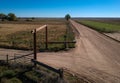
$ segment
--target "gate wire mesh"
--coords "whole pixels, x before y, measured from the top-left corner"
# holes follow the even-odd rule
[[[8,56],[8,63],[13,65],[13,64],[17,66],[22,66],[20,65],[24,66],[29,65],[33,65],[33,62],[32,64],[31,59],[33,59],[34,55],[33,57],[33,53],[28,53],[30,54],[23,54],[25,55],[21,54],[14,54],[14,56]]]
[[[4,54],[0,54],[0,61],[6,61],[6,55]]]

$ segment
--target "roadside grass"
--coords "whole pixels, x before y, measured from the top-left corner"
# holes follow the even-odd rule
[[[56,82],[54,83],[60,83],[58,82],[57,81],[59,79],[55,78],[57,77],[55,74],[50,76],[48,75],[52,73],[51,72],[47,73],[47,72],[43,70],[39,70],[41,71],[45,73],[45,74],[35,72],[34,70],[28,70],[23,68],[17,67],[16,68],[12,67],[0,66],[0,68],[5,69],[4,71],[2,70],[0,70],[0,83],[53,83],[55,79],[56,81]]]
[[[32,23],[32,22],[27,24],[26,22],[22,24],[22,23],[20,24],[12,22],[14,23],[9,22],[11,23],[4,23],[0,24],[0,47],[9,48],[19,49],[28,50],[32,50],[33,48],[33,34],[31,33],[31,29],[32,30],[41,26],[43,26],[37,22],[34,22],[37,24]],[[69,26],[66,26],[68,25],[64,23],[62,24],[60,23],[65,22],[60,20],[60,22],[58,21],[55,22],[55,20],[53,21],[51,21],[51,24],[49,21],[43,21],[45,25],[46,22],[49,24],[48,27],[48,42],[64,42],[64,36],[68,35],[67,36],[67,40],[69,41],[73,41],[74,37],[74,36],[73,32],[71,35],[70,29],[68,34],[65,32],[68,30]],[[45,49],[45,29],[43,29],[37,33],[37,50],[39,50],[44,51]],[[63,50],[64,48],[64,43],[62,44],[48,44],[48,50],[51,51],[56,51]],[[74,47],[74,44],[69,44],[67,45],[71,48]],[[56,22],[55,23],[55,24],[52,23]]]
[[[58,74],[55,73],[47,69],[42,68],[44,67],[38,66],[40,67],[36,69],[40,70],[40,72],[37,72],[33,70],[28,70],[27,72],[25,68],[20,67],[16,67],[16,69],[13,65],[13,67],[3,65],[2,67],[0,64],[0,83],[61,83],[60,80],[63,80],[63,79],[60,79]],[[87,83],[83,80],[85,79],[80,78],[77,76],[73,76],[71,73],[64,71],[64,79],[65,82],[63,83]],[[25,73],[22,73],[20,72],[23,72]]]
[[[118,25],[105,23],[92,21],[88,20],[80,20],[82,21],[77,21],[80,23],[84,25],[94,29],[100,32],[111,33],[115,32],[119,32],[120,30],[120,26]]]

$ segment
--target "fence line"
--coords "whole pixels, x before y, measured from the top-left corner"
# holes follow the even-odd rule
[[[46,47],[44,48],[47,49],[48,46],[48,44],[64,44],[64,46],[65,48],[68,48],[69,46],[68,44],[71,44],[71,43],[76,43],[76,42],[74,42],[74,40],[72,41],[70,40],[71,38],[69,38],[71,35],[70,34],[73,34],[73,28],[70,26],[70,23],[67,23],[66,31],[63,42],[49,42],[47,38],[48,36],[47,35],[48,35],[47,26],[45,25],[44,26],[37,29],[37,32],[39,29],[46,27],[46,32],[45,32],[46,33],[46,36],[45,39],[47,42],[44,42]],[[4,40],[2,41],[1,39],[0,42],[3,42],[3,44],[0,45],[1,47],[5,47],[5,48],[18,48],[18,49],[29,49],[29,50],[32,50],[33,45],[32,42],[29,41],[14,41],[14,40],[11,40],[11,41],[6,41],[6,40],[5,41]],[[27,47],[21,47],[20,44],[25,44]],[[33,33],[34,31],[32,31]],[[9,46],[7,44],[9,44]],[[70,42],[69,42],[70,41]],[[5,43],[5,44],[4,44]],[[40,49],[40,48],[39,49]]]
[[[29,53],[31,54],[26,54],[21,56],[17,56],[11,59],[8,59],[8,61],[17,59],[25,57],[33,54],[34,53]]]
[[[12,64],[10,63],[14,64],[18,64],[18,63],[22,65],[24,63],[31,63],[31,59],[33,59],[33,53],[28,53],[30,54],[23,54],[25,55],[21,54],[23,55],[19,54],[15,54],[12,56],[7,55],[9,54],[1,56],[0,57],[0,61],[2,61],[8,64]],[[16,56],[17,55],[19,56]],[[32,55],[32,56],[31,57],[31,55]]]
[[[63,78],[63,69],[57,69],[47,65],[41,62],[35,61],[37,60],[32,59],[31,61],[36,64],[44,67],[54,72],[59,74],[60,78]]]
[[[0,55],[0,60],[6,60],[7,55],[2,55],[4,54]]]

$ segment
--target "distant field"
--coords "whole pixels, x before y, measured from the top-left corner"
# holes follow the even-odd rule
[[[112,19],[96,19],[92,20],[95,21],[105,23],[111,24],[120,25],[120,19],[118,18],[119,19],[115,18],[117,19],[113,18],[115,19],[110,18]]]
[[[43,18],[39,19],[39,18],[34,19],[28,18],[21,18],[23,19],[19,19],[16,21],[0,21],[0,24],[30,24],[34,25],[32,24],[37,25],[43,24],[41,25],[45,24],[49,25],[47,24],[54,25],[58,25],[62,24],[60,25],[66,24],[66,20],[65,20],[61,18],[62,19],[52,18]]]
[[[78,22],[92,28],[101,32],[111,33],[114,32],[119,32],[120,30],[120,26],[118,22],[120,21],[116,21],[110,20],[111,21],[98,20],[99,19],[95,20],[91,19],[93,20],[77,20]],[[112,23],[111,24],[111,22],[112,22]]]
[[[43,19],[41,20],[25,21],[17,21],[11,22],[13,21],[9,22],[11,21],[0,22],[0,46],[3,47],[11,48],[11,47],[15,48],[26,49],[32,49],[33,47],[33,35],[31,34],[31,30],[32,30],[46,24],[47,26],[48,24],[48,41],[51,42],[55,41],[57,42],[64,41],[64,37],[66,34],[67,36],[66,31],[68,27],[65,20],[61,19],[60,20],[58,19]],[[45,29],[42,29],[42,30],[38,32],[37,37],[37,49],[40,50],[40,49],[43,50],[45,49]],[[64,44],[49,44],[48,48],[50,49],[48,50],[59,50],[64,48]],[[71,35],[68,39],[69,41],[73,41],[74,39],[74,37],[71,38]],[[70,47],[72,46],[70,45],[69,45]],[[72,35],[74,35],[73,33]]]

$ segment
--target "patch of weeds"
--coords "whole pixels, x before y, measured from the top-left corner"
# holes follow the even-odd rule
[[[37,82],[41,81],[40,77],[43,76],[33,71],[29,71],[31,72],[26,72],[25,75],[26,77],[32,80]]]
[[[15,71],[11,70],[7,70],[3,72],[0,74],[0,77],[3,77],[10,78],[16,75]]]
[[[10,79],[4,78],[1,79],[1,83],[22,83],[22,81],[15,77]]]

